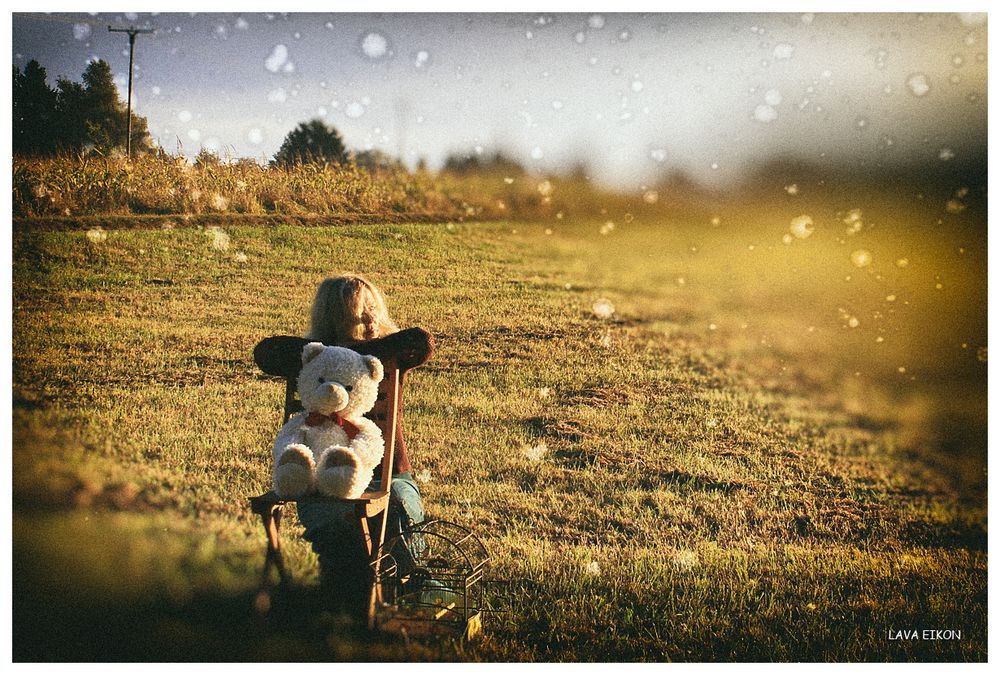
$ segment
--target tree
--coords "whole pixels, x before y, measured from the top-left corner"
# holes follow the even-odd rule
[[[358,167],[371,171],[388,171],[402,168],[402,164],[400,160],[378,149],[365,150],[354,155],[354,162]]]
[[[335,128],[327,126],[319,119],[314,119],[308,122],[301,123],[287,135],[274,158],[273,164],[284,166],[306,163],[341,164],[348,162],[348,156],[342,138]]]
[[[525,173],[524,168],[515,160],[507,156],[500,150],[489,155],[472,152],[461,154],[452,154],[447,157],[443,167],[443,171],[459,174],[494,172],[500,172],[513,175],[521,175]]]
[[[15,65],[12,82],[12,114],[13,118],[12,141],[12,150],[17,154],[26,154],[49,153],[57,149],[57,141],[52,129],[56,114],[57,93],[46,84],[47,75],[45,69],[34,59],[26,64],[23,74]]]
[[[98,60],[89,62],[83,74],[85,93],[83,104],[85,123],[89,142],[101,151],[106,152],[126,146],[128,131],[128,115],[127,106],[119,99],[111,68],[106,61]],[[137,148],[149,149],[149,137],[146,120],[136,115],[132,115],[132,145]]]
[[[128,113],[126,105],[120,101],[110,65],[104,61],[90,61],[83,74],[83,84],[60,78],[54,91],[46,83],[46,70],[33,60],[26,65],[23,75],[15,66],[13,80],[13,151],[19,154],[51,153],[60,150],[79,151],[91,146],[105,153],[126,146]],[[146,151],[152,146],[146,119],[132,114],[132,146]]]
[[[54,130],[58,143],[63,149],[77,151],[83,149],[89,142],[86,114],[86,91],[82,84],[65,79],[60,79],[57,84],[57,97]]]
[[[110,65],[102,60],[89,62],[82,76],[86,94],[84,99],[87,134],[90,140],[98,150],[107,152],[118,146],[124,145],[127,139],[127,121],[125,115],[121,114],[122,110]]]

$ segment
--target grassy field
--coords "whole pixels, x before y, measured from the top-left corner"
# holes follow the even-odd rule
[[[986,450],[986,219],[937,201],[803,187],[795,197],[784,192],[658,216],[612,208],[598,218],[313,227],[242,225],[196,228],[177,218],[136,229],[40,230],[20,220],[13,233],[13,651],[15,660],[265,660],[710,661],[984,661],[987,655]],[[264,615],[252,610],[264,545],[245,498],[269,488],[270,444],[279,426],[281,387],[256,372],[250,352],[260,337],[303,332],[313,290],[325,274],[362,271],[383,286],[398,324],[425,326],[438,340],[434,360],[407,379],[407,439],[429,513],[476,528],[494,554],[489,603],[484,639],[471,644],[372,639],[348,620],[317,607],[315,562],[303,541],[287,535],[289,563],[304,586]],[[957,629],[960,640],[889,640],[890,630]]]

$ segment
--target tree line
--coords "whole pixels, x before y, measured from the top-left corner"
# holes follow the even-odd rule
[[[48,85],[46,70],[35,60],[30,60],[22,71],[15,65],[13,69],[12,96],[13,113],[12,150],[15,155],[34,156],[95,151],[103,155],[125,150],[128,131],[128,112],[126,104],[120,100],[110,64],[103,60],[90,61],[82,74],[82,83],[60,78],[53,89]],[[368,170],[394,170],[402,168],[400,160],[376,149],[349,153],[339,132],[318,118],[301,123],[286,135],[270,164],[285,167],[300,164],[353,164]],[[521,175],[525,170],[515,160],[499,152],[481,156],[471,152],[449,155],[443,170],[460,174],[494,170]],[[134,153],[153,151],[153,145],[146,118],[132,113],[132,147]],[[212,164],[222,161],[215,153],[202,149],[197,158],[197,164]]]
[[[13,69],[12,90],[13,121],[12,148],[15,155],[43,155],[91,150],[106,154],[125,148],[128,132],[128,108],[119,98],[111,67],[105,60],[90,61],[82,74],[82,83],[60,78],[53,89],[48,85],[46,70],[34,59],[26,64],[23,72],[15,65]],[[132,113],[132,148],[139,153],[153,148],[146,119]]]

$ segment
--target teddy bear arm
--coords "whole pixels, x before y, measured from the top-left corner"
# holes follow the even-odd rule
[[[306,444],[306,440],[304,428],[302,423],[301,416],[297,416],[288,421],[281,429],[275,441],[273,448],[273,456],[276,461],[290,444]]]
[[[384,455],[384,442],[381,431],[377,425],[366,419],[362,419],[359,425],[360,431],[351,442],[350,447],[359,457],[365,465],[373,469],[378,465]]]

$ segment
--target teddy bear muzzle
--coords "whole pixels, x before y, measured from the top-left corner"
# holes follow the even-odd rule
[[[349,400],[349,395],[344,386],[336,382],[328,382],[320,387],[317,393],[319,394],[318,409],[327,414],[340,411],[347,407]]]

